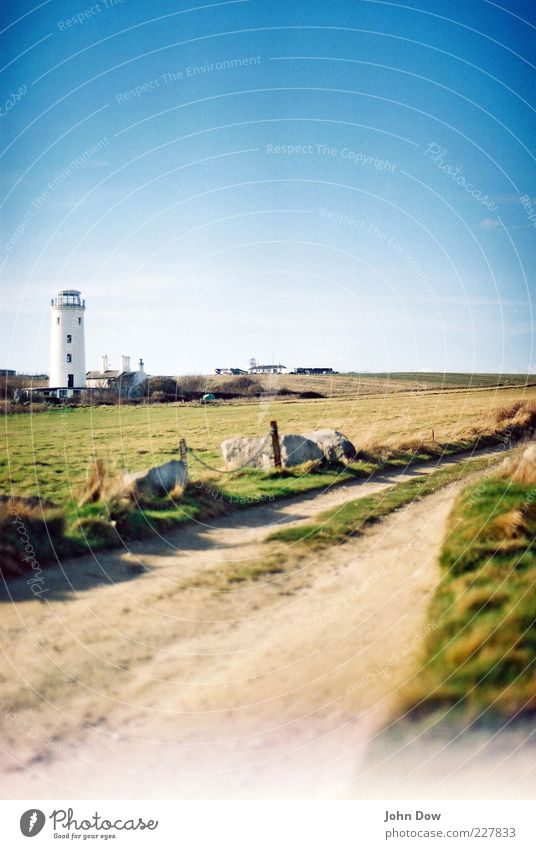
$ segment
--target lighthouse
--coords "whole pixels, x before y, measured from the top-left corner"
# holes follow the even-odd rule
[[[49,387],[55,390],[57,395],[61,397],[71,396],[86,386],[85,346],[84,323],[85,301],[81,299],[81,291],[60,289],[56,292],[56,296],[51,300],[51,345]]]

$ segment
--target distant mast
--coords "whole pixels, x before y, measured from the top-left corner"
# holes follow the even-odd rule
[[[51,299],[51,342],[49,388],[58,390],[58,394],[63,397],[73,395],[73,390],[86,388],[85,337],[84,321],[85,301],[81,299],[81,292],[77,290],[57,290],[55,298]]]

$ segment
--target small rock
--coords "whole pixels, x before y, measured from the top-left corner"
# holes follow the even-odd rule
[[[172,491],[177,487],[185,487],[188,481],[188,466],[182,461],[173,460],[160,466],[139,472],[125,474],[123,478],[125,484],[134,492],[136,491],[145,495],[165,495]]]

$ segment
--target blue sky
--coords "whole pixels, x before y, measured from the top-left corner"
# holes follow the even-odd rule
[[[0,366],[38,372],[48,370],[49,301],[56,288],[80,288],[87,302],[86,342],[88,368],[97,367],[104,352],[117,367],[121,353],[144,358],[148,373],[208,373],[216,367],[246,365],[250,357],[289,365],[327,365],[339,370],[535,371],[532,302],[535,276],[536,198],[534,89],[536,18],[533,3],[512,1],[505,5],[479,0],[466,4],[418,0],[417,5],[359,0],[297,4],[251,0],[240,2],[49,2],[13,2],[2,5],[1,188],[2,197]]]

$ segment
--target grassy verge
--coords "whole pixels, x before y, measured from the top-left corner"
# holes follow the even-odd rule
[[[455,505],[441,558],[443,579],[431,606],[430,617],[436,626],[429,638],[422,668],[407,693],[407,705],[411,715],[449,715],[450,720],[502,719],[536,712],[536,604],[534,598],[536,579],[536,483],[522,483],[498,477],[483,480],[463,492]]]
[[[324,489],[342,482],[347,482],[357,479],[365,479],[385,467],[380,461],[360,461],[347,465],[309,463],[303,466],[285,469],[264,471],[255,469],[243,469],[219,479],[217,486],[229,501],[239,506],[246,506],[263,501],[287,498],[317,489]]]
[[[487,456],[451,465],[431,473],[388,488],[376,494],[355,500],[320,514],[315,522],[280,530],[270,536],[269,540],[287,543],[297,543],[304,547],[316,549],[340,543],[349,537],[358,534],[368,525],[420,498],[427,496],[473,472],[479,471],[489,466],[490,460]]]
[[[126,499],[103,499],[81,505],[72,502],[63,510],[22,499],[12,499],[0,503],[0,534],[2,541],[0,552],[0,577],[11,578],[35,571],[52,562],[121,546],[123,542],[138,540],[162,534],[194,519],[206,520],[231,510],[233,506],[224,498],[218,499],[189,485],[177,500],[170,497],[150,500],[142,503]]]

